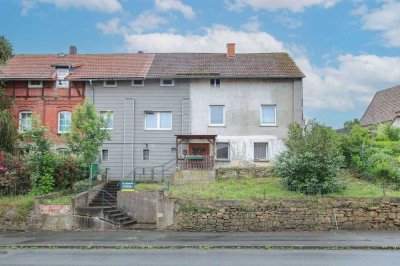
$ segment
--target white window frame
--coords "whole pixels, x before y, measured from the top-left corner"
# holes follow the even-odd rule
[[[61,111],[59,112],[58,113],[58,123],[57,130],[58,134],[63,134],[71,132],[69,131],[60,131],[60,117],[61,113],[69,113],[71,118],[71,122],[72,124],[72,112],[70,111]],[[70,130],[71,128],[71,124],[70,125]]]
[[[117,81],[115,80],[104,80],[103,83],[103,87],[109,88],[113,87],[117,87]],[[110,81],[112,81],[115,83],[112,85],[110,85],[106,83]]]
[[[150,159],[150,149],[148,148],[144,148],[142,151],[142,161],[149,161]],[[144,152],[147,151],[148,151],[148,155],[147,159],[145,159]]]
[[[225,107],[227,106],[223,105],[210,105],[209,108],[209,126],[212,127],[218,127],[225,126]],[[223,123],[221,124],[212,124],[211,121],[211,111],[212,107],[223,107]]]
[[[172,126],[173,120],[172,112],[170,111],[157,111],[153,112],[147,111],[149,112],[145,112],[145,118],[144,116],[145,126],[145,130],[161,130],[168,131],[172,130]],[[168,128],[161,128],[161,121],[160,116],[161,118],[161,113],[170,113],[171,115],[171,120],[170,127]],[[146,115],[149,114],[156,114],[157,122],[157,127],[155,128],[149,128],[148,129],[146,120],[147,122]]]
[[[215,146],[215,160],[218,161],[230,161],[230,151],[231,147],[229,142],[217,142]],[[218,158],[218,144],[227,144],[228,146],[228,158]]]
[[[221,79],[220,79],[214,78],[216,79],[210,79],[210,87],[217,87],[215,88],[221,87]],[[217,80],[219,80],[219,85],[217,84]]]
[[[170,87],[175,86],[175,80],[174,79],[161,79],[160,82],[160,86],[169,86]],[[164,81],[166,80],[170,80],[173,82],[170,84],[164,84]]]
[[[109,153],[109,149],[101,149],[101,160],[104,161],[109,161],[110,158]],[[104,159],[104,153],[102,152],[107,151],[107,159]]]
[[[68,68],[57,68],[56,71],[56,88],[69,88],[70,84],[70,82],[69,81],[65,79],[70,73]],[[66,71],[66,75],[59,75],[59,70]],[[63,84],[59,84],[60,81]]]
[[[253,156],[254,156],[253,160],[257,162],[265,162],[269,161],[269,143],[267,142],[254,142],[253,147],[254,151],[253,149]],[[265,159],[263,159],[255,158],[255,148],[256,144],[265,144],[266,148],[266,150]]]
[[[31,114],[31,119],[33,114],[31,111],[22,111],[20,112],[19,113],[19,124],[18,131],[22,133],[22,132],[26,131],[21,128],[22,114]],[[31,128],[32,126],[32,125],[31,123]],[[30,121],[32,122],[32,120]]]
[[[43,88],[43,81],[33,80],[29,80],[28,83],[28,88]],[[39,82],[39,83],[38,85],[32,84],[32,82]]]
[[[106,114],[110,113],[112,127],[102,128],[103,129],[113,130],[114,122],[113,115],[113,111],[109,110],[100,110],[99,112],[100,116],[104,119],[103,115],[104,113]]]
[[[276,126],[277,124],[277,105],[275,104],[262,104],[260,107],[260,126]],[[265,106],[274,107],[274,112],[275,110],[274,115],[275,115],[274,119],[275,123],[263,123],[263,107]]]
[[[134,79],[133,81],[132,79],[131,86],[138,87],[143,87],[144,85],[144,79]],[[140,81],[143,83],[139,84],[134,84],[135,81]]]

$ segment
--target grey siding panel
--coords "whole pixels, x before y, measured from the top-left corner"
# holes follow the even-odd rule
[[[94,82],[94,103],[97,110],[108,110],[113,111],[113,122],[112,139],[106,142],[103,146],[109,149],[110,159],[106,162],[102,162],[102,168],[110,167],[109,176],[113,179],[121,179],[128,176],[134,168],[141,167],[152,167],[161,165],[175,158],[175,152],[170,149],[175,147],[175,135],[190,132],[190,89],[188,80],[176,80],[174,87],[162,87],[159,80],[145,80],[145,86],[141,87],[132,87],[130,81],[118,81],[118,86],[114,88],[104,88],[102,82]],[[172,111],[172,130],[145,130],[145,111]],[[147,146],[150,151],[150,160],[142,161],[143,149]],[[176,169],[171,168],[170,174]]]

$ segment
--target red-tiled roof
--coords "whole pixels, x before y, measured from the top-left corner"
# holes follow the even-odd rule
[[[157,54],[68,54],[63,57],[55,55],[17,55],[8,61],[6,65],[0,67],[0,76],[4,79],[54,79],[55,65],[70,65],[74,70],[67,78],[72,80],[87,79],[111,79],[148,78],[179,77],[186,78],[216,77],[235,78],[302,78],[304,75],[287,53],[266,53],[236,54],[235,58],[227,58],[226,54],[218,53],[161,53]]]
[[[113,78],[118,79],[140,77],[144,78],[155,55],[149,54],[77,54],[69,55],[62,57],[55,55],[16,55],[7,62],[8,63],[0,68],[2,78],[7,79],[52,79],[55,71],[54,65],[71,65],[74,71],[68,77],[68,79],[100,79]]]
[[[304,75],[287,53],[256,53],[236,54],[234,58],[228,58],[225,53],[162,53],[156,54],[147,76],[148,78],[173,77],[217,77],[233,78],[237,77],[248,78],[303,78]]]
[[[400,107],[400,85],[395,87],[391,88],[377,92],[374,97],[364,114],[359,123],[363,126],[368,126],[380,123],[392,122],[399,115]]]

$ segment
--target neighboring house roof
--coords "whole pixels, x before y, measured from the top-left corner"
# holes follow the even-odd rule
[[[376,93],[373,99],[362,117],[360,121],[361,126],[368,126],[381,123],[392,122],[395,118],[399,116],[400,106],[400,85],[395,87],[391,88],[380,91]]]
[[[161,53],[156,54],[147,76],[156,78],[169,77],[186,77],[190,78],[209,77],[214,77],[233,78],[237,77],[248,78],[303,78],[304,75],[287,53],[260,53],[236,54],[234,58],[228,58],[225,53]]]
[[[71,80],[90,79],[113,79],[146,78],[192,78],[211,77],[234,78],[304,78],[303,74],[287,53],[260,53],[236,54],[234,58],[229,58],[223,53],[160,53],[158,54],[67,54],[63,56],[53,55],[16,55],[8,61],[6,65],[0,67],[0,76],[4,79],[54,79],[55,66],[64,67],[72,67],[72,73],[67,78]]]
[[[16,55],[7,62],[8,63],[0,68],[0,76],[4,79],[54,79],[55,66],[72,66],[73,72],[68,77],[68,79],[100,79],[113,78],[118,79],[139,77],[144,78],[155,55],[149,54],[67,54],[62,57],[55,55]]]

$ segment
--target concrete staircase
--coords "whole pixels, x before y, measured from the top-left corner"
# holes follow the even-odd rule
[[[137,222],[132,217],[128,215],[121,209],[117,207],[117,192],[120,190],[118,186],[119,181],[108,181],[104,186],[102,190],[98,191],[97,195],[94,198],[89,204],[89,206],[86,210],[90,209],[97,210],[102,210],[101,219],[109,222],[115,225],[122,227],[129,227]]]

